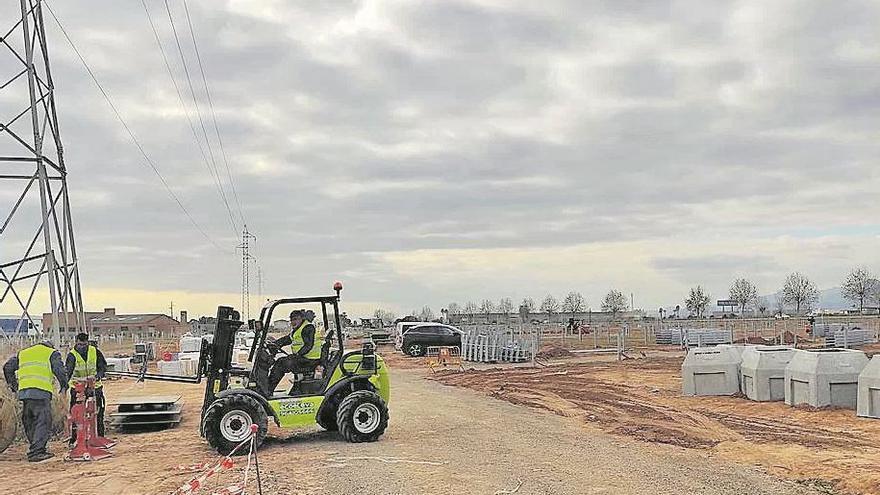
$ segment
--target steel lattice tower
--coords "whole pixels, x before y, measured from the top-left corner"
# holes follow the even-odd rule
[[[249,245],[251,240],[256,240],[256,237],[247,230],[247,226],[245,224],[242,234],[242,242],[238,247],[242,252],[242,263],[241,310],[245,316],[245,321],[249,320],[250,313],[249,310],[250,299],[249,290],[249,264],[257,259],[249,253]]]
[[[41,2],[36,0],[19,0],[0,7],[0,83],[0,223],[0,312],[13,310],[20,312],[22,321],[33,323],[32,311],[46,303],[42,290],[48,289],[48,305],[52,314],[51,335],[54,343],[60,343],[59,322],[66,328],[86,328],[82,310],[82,298],[68,194],[67,175],[54,98],[54,90]]]

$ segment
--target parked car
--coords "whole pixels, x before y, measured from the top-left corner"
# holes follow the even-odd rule
[[[456,346],[461,347],[462,333],[459,329],[448,325],[438,324],[425,324],[413,327],[406,330],[401,339],[401,350],[405,353],[411,356],[420,356],[425,355],[429,346]]]
[[[394,330],[394,343],[396,349],[401,350],[402,348],[402,339],[403,335],[410,329],[416,326],[425,325],[430,323],[418,321],[401,321],[396,324]]]

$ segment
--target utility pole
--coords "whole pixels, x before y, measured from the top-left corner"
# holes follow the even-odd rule
[[[170,314],[171,318],[174,318],[174,310],[173,299],[170,304]]]
[[[250,241],[257,238],[247,230],[247,226],[244,225],[242,236],[242,242],[237,248],[242,250],[242,267],[241,304],[241,309],[244,313],[246,321],[250,319],[249,302],[250,297],[249,292],[249,264],[257,259],[249,253]]]
[[[0,52],[10,51],[4,59],[7,63],[0,70],[0,135],[0,190],[12,193],[12,201],[0,203],[0,242],[3,246],[0,263],[0,312],[9,312],[12,308],[20,315],[17,332],[26,331],[29,324],[37,327],[33,317],[42,315],[42,308],[49,307],[51,318],[51,340],[60,345],[60,317],[67,332],[86,330],[67,184],[67,174],[56,109],[41,2],[20,0],[20,10],[10,1],[0,8],[0,33],[4,33]]]

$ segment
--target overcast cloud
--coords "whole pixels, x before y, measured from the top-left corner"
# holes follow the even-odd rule
[[[803,270],[822,287],[837,285],[850,266],[864,264],[879,272],[878,223],[880,216],[880,7],[874,1],[570,1],[390,1],[188,0],[231,170],[270,295],[326,292],[334,279],[345,280],[347,301],[360,314],[379,304],[407,312],[429,303],[436,311],[449,302],[583,292],[594,309],[611,286],[635,294],[637,307],[679,303],[687,288],[700,282],[719,298],[737,275],[756,279],[762,293],[775,292],[789,270]],[[55,0],[51,4],[148,151],[196,219],[224,250],[220,252],[195,231],[141,160],[52,21],[47,22],[87,306],[92,309],[121,300],[119,311],[162,310],[173,296],[176,306],[207,313],[218,303],[236,304],[240,270],[232,227],[191,132],[139,1]],[[185,98],[189,95],[162,1],[147,0]],[[180,0],[170,0],[202,108],[207,112]]]

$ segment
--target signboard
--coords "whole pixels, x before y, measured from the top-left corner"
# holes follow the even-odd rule
[[[717,300],[717,303],[716,303],[718,307],[734,307],[739,306],[737,302],[733,300]]]

